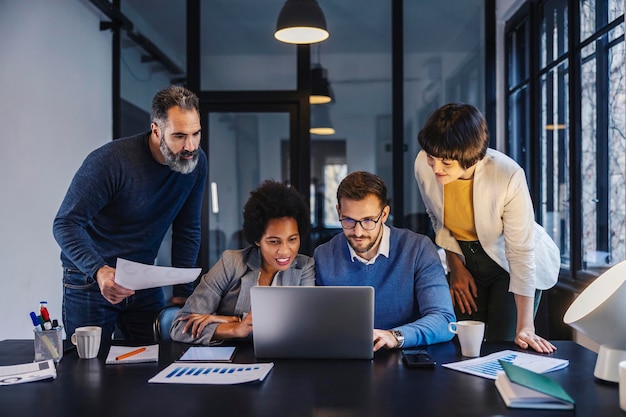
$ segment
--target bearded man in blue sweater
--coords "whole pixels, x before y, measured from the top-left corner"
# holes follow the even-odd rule
[[[381,178],[371,173],[361,171],[350,174],[342,180],[337,191],[337,211],[344,232],[316,248],[314,253],[317,285],[346,285],[371,286],[375,289],[374,350],[412,347],[449,341],[453,335],[447,327],[455,318],[446,277],[436,248],[429,238],[406,229],[400,229],[385,225],[390,209],[387,203],[387,189]]]
[[[153,341],[152,326],[155,317],[165,304],[163,292],[160,287],[134,291],[123,287],[114,282],[117,257],[146,264],[153,264],[164,236],[171,225],[172,229],[172,243],[171,262],[174,267],[196,267],[201,235],[201,207],[207,173],[206,154],[199,148],[201,132],[198,97],[190,91],[180,86],[171,86],[158,92],[153,98],[151,131],[138,135],[109,142],[89,154],[74,177],[54,221],[53,233],[61,249],[64,288],[62,314],[67,336],[72,335],[76,327],[94,325],[102,327],[102,340],[109,340],[117,324],[126,339],[140,344]],[[193,290],[193,284],[174,286],[172,303],[183,304]]]

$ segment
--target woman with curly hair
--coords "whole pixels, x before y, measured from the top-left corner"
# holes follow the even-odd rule
[[[213,267],[200,278],[200,282],[177,315],[170,331],[173,340],[189,343],[209,345],[212,341],[246,338],[252,334],[252,315],[250,311],[250,288],[254,286],[313,286],[315,282],[315,271],[313,258],[298,253],[302,236],[307,233],[310,225],[308,206],[303,196],[294,189],[268,179],[251,194],[243,209],[243,227],[244,235],[251,246],[241,250],[227,250]]]

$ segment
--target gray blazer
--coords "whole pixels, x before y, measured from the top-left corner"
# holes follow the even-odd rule
[[[186,322],[178,321],[179,317],[194,313],[239,316],[250,311],[250,288],[256,286],[261,266],[261,257],[259,247],[251,246],[241,250],[227,250],[213,267],[201,277],[198,285],[183,307],[178,313],[170,330],[170,334],[173,340],[182,342],[209,345],[218,323],[210,324],[205,327],[200,337],[193,339],[189,333],[181,334]],[[313,258],[299,254],[288,269],[277,274],[274,285],[285,286],[315,286],[315,271]]]

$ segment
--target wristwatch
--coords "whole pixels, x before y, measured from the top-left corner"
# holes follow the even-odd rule
[[[398,343],[396,347],[398,348],[402,348],[404,344],[404,340],[405,340],[404,336],[402,332],[398,330],[393,329],[389,331],[392,333],[392,334],[396,339]]]

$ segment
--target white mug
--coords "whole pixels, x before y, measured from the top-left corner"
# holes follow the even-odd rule
[[[622,411],[626,411],[626,361],[620,361],[619,364],[619,370],[618,368],[619,376],[619,401],[620,407]]]
[[[461,346],[461,352],[463,356],[470,357],[476,357],[480,356],[480,349],[483,341],[485,328],[485,323],[480,321],[468,320],[461,321],[448,323],[448,330],[457,335]]]
[[[81,359],[89,359],[97,357],[100,347],[102,328],[97,326],[87,326],[83,327],[79,327],[75,329],[75,333],[71,335],[71,341],[77,348],[78,354]]]

